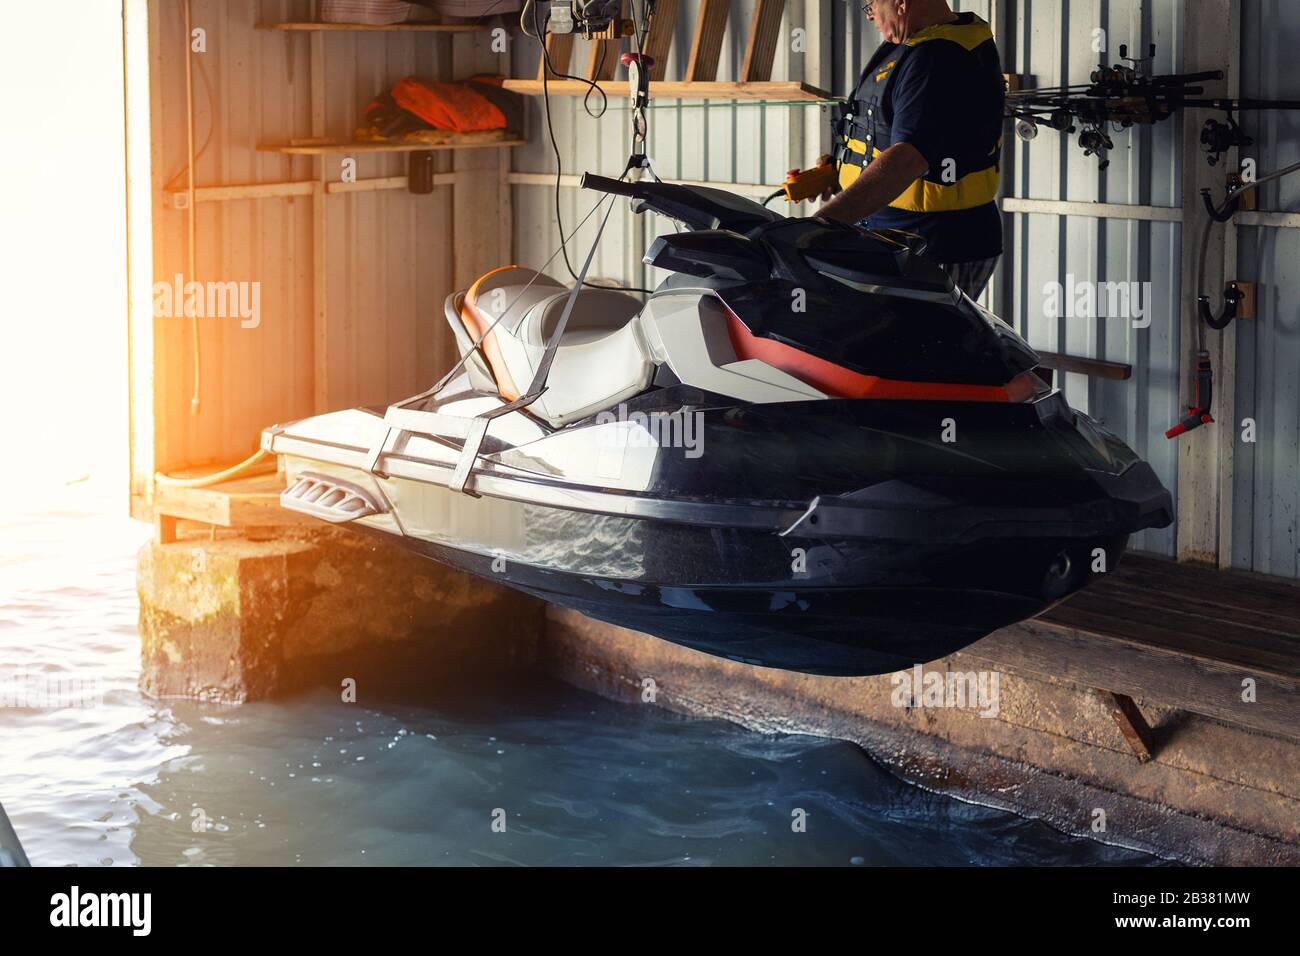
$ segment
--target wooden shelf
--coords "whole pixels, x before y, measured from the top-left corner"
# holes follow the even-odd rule
[[[651,97],[690,99],[728,99],[758,101],[815,101],[832,99],[828,92],[805,83],[794,81],[741,82],[737,81],[665,81],[650,84]],[[591,86],[587,82],[570,80],[552,80],[546,84],[550,94],[558,96],[585,96]],[[524,95],[543,95],[543,84],[541,80],[508,79],[504,83],[504,88]],[[629,95],[628,83],[618,80],[603,80],[597,84],[610,99],[626,99]]]
[[[314,32],[398,32],[402,31],[455,33],[482,32],[489,29],[488,25],[475,23],[455,24],[425,23],[412,22],[387,25],[313,22],[260,22],[256,24],[256,29],[267,30]]]
[[[516,138],[469,142],[453,142],[436,144],[400,142],[387,143],[365,142],[312,142],[281,144],[261,144],[257,147],[259,151],[296,155],[314,155],[376,153],[394,153],[466,149],[511,148],[526,145],[527,140]]]

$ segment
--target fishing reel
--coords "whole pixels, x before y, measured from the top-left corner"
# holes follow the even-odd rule
[[[1254,140],[1241,129],[1230,114],[1225,116],[1226,122],[1220,122],[1214,119],[1207,120],[1201,130],[1200,142],[1205,148],[1208,164],[1213,167],[1217,165],[1224,153],[1231,149],[1248,147],[1254,144]]]
[[[1113,141],[1101,126],[1090,126],[1082,131],[1079,136],[1079,145],[1083,150],[1086,157],[1097,155],[1101,161],[1098,169],[1106,169],[1110,162],[1106,154],[1110,150],[1114,148]]]
[[[1036,138],[1040,122],[1060,132],[1072,135],[1076,130],[1072,114],[1065,110],[1056,110],[1047,117],[1043,118],[1028,116],[1021,117],[1017,122],[1015,127],[1017,136],[1022,140],[1027,142]]]
[[[1122,95],[1128,93],[1131,88],[1150,75],[1150,64],[1154,62],[1157,47],[1152,43],[1148,49],[1148,56],[1144,58],[1129,58],[1127,44],[1122,44],[1119,48],[1119,57],[1133,66],[1108,66],[1101,64],[1091,74],[1090,79],[1094,85],[1109,89]]]

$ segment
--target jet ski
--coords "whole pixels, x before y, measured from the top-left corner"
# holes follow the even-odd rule
[[[1035,616],[1116,567],[1132,533],[1171,524],[1172,500],[1148,464],[1039,376],[1037,355],[1010,327],[957,290],[945,272],[922,256],[913,237],[810,218],[789,218],[725,191],[665,182],[615,180],[587,174],[582,186],[631,199],[635,212],[655,211],[680,227],[652,242],[644,261],[672,273],[644,300],[620,290],[564,285],[539,272],[509,265],[486,274],[444,304],[462,362],[431,390],[387,407],[344,409],[265,430],[261,447],[283,459],[284,508],[385,537],[423,555],[605,621],[736,661],[812,674],[865,675],[896,671],[949,654],[1002,627]]]

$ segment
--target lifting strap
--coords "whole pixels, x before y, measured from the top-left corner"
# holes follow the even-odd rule
[[[526,393],[514,401],[482,413],[474,419],[449,485],[451,490],[477,496],[473,490],[468,488],[468,481],[492,420],[514,411],[528,407],[546,392],[547,382],[556,353],[593,260],[614,205],[614,197],[611,196],[597,233],[566,302],[564,310],[547,343],[544,353]]]
[[[484,341],[522,298],[537,278],[560,254],[564,244],[560,245],[542,265],[515,298],[471,345],[456,364],[449,370],[429,389],[402,401],[391,408],[404,409],[433,397],[457,376]],[[388,427],[381,439],[370,451],[365,470],[376,477],[385,478],[390,477],[381,467],[382,458],[393,450],[407,430],[400,428]],[[530,396],[526,395],[508,405],[481,416],[487,420],[525,406],[535,400],[537,395]],[[571,239],[600,208],[603,197],[592,208],[573,231]],[[603,221],[582,273],[584,279],[604,227]],[[572,295],[561,324],[567,324],[568,316],[572,309]],[[486,423],[483,427],[483,434],[478,437],[474,447],[481,447],[482,438],[486,433]],[[472,419],[469,435],[473,435],[478,426],[474,424],[479,419]],[[558,345],[558,340],[553,334],[546,347],[550,353],[552,341]],[[529,394],[535,389],[530,384]],[[545,378],[541,382],[544,390]],[[465,445],[469,447],[469,436]],[[582,288],[580,283],[574,288]],[[546,367],[549,374],[549,361]],[[458,490],[465,490],[463,485]]]

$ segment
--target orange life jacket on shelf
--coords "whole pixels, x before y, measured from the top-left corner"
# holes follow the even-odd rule
[[[518,128],[518,123],[511,123],[509,93],[502,89],[501,77],[477,76],[466,82],[440,82],[409,76],[399,81],[392,89],[391,96],[396,105],[437,129],[458,132],[473,132]]]

